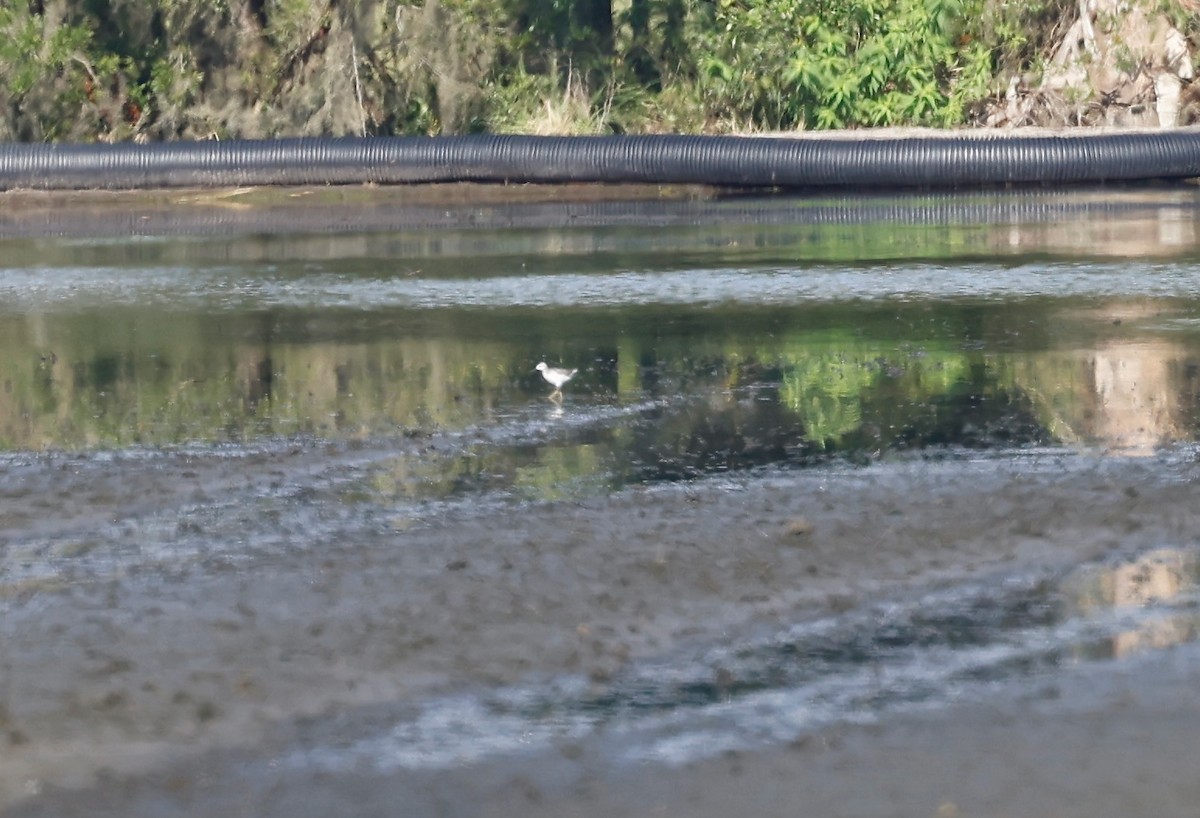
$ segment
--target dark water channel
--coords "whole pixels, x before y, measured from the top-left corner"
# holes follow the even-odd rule
[[[1191,190],[827,201],[739,200],[566,210],[480,209],[474,224],[331,232],[239,230],[235,219],[196,236],[164,229],[143,236],[0,237],[0,459],[10,466],[44,451],[68,451],[82,462],[142,454],[228,452],[330,444],[362,451],[361,463],[336,485],[319,475],[300,487],[329,508],[425,519],[509,504],[593,495],[651,483],[917,457],[999,457],[1049,449],[1135,456],[1192,445],[1200,434],[1200,199]],[[672,761],[709,751],[789,739],[814,726],[951,700],[990,682],[1195,638],[1196,552],[1182,547],[1057,576],[1016,577],[1002,589],[971,588],[800,626],[761,641],[630,667],[599,692],[580,678],[419,704],[381,734],[376,723],[328,754],[305,752],[295,762],[335,768],[367,758],[382,766],[438,766],[515,749],[507,737],[580,738],[604,726],[621,754]],[[1165,581],[1173,592],[1118,599],[1110,580],[1123,571]],[[580,369],[557,401],[534,369],[539,360]],[[30,574],[0,553],[0,582]]]

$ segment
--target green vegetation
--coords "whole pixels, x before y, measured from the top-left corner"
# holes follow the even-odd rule
[[[897,125],[947,126],[969,122],[1002,94],[1009,77],[1038,73],[1058,31],[1077,6],[1068,0],[710,0],[67,0],[14,0],[0,6],[0,140],[41,141],[259,137],[305,135],[456,133],[476,131],[549,133],[690,132]]]
[[[711,38],[706,70],[716,81],[731,115],[748,112],[754,122],[775,128],[913,124],[950,125],[963,122],[967,106],[988,96],[992,68],[989,48],[972,38],[960,43],[972,4],[955,0],[820,0],[808,3],[753,0],[741,3],[721,0],[716,15],[720,36]]]

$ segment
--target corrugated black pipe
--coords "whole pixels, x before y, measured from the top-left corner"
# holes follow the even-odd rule
[[[12,144],[0,146],[0,189],[131,189],[168,187],[445,182],[464,181],[520,183],[631,182],[757,187],[950,188],[1037,183],[1055,185],[1130,180],[1175,179],[1200,176],[1200,132],[1189,129],[1153,132],[1018,136],[941,135],[910,138],[772,138],[659,135],[595,137],[484,136],[300,139],[97,145]]]

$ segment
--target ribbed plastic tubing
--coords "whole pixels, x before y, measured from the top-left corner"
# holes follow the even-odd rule
[[[303,138],[260,140],[98,144],[0,144],[0,189],[129,189],[282,185],[389,184],[445,182],[534,183],[562,184],[575,182],[693,184],[737,187],[909,189],[954,188],[1039,184],[1052,186],[1139,180],[1173,180],[1200,177],[1200,130],[1180,130],[1019,135],[944,135],[885,138],[810,138],[664,135],[554,137],[500,135],[370,138]]]

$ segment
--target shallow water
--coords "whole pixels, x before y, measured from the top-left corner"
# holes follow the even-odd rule
[[[1045,452],[1191,457],[1200,435],[1200,197],[1188,190],[903,198],[864,201],[771,199],[567,209],[489,208],[428,226],[312,233],[218,219],[202,237],[164,230],[136,236],[0,237],[0,492],[31,496],[31,510],[2,520],[0,604],[28,592],[124,576],[185,578],[319,551],[327,545],[540,502],[596,497],[641,486],[730,476],[752,482],[792,469],[853,469],[892,459],[1011,459]],[[794,739],[807,731],[976,696],[989,685],[1195,640],[1198,602],[1195,543],[1162,543],[1162,548],[1056,573],[1004,575],[988,586],[942,588],[785,629],[635,663],[603,682],[574,676],[421,701],[313,726],[308,742],[281,762],[323,770],[439,767],[598,736],[616,760],[670,762]],[[206,461],[284,459],[294,451],[296,463],[271,461],[269,478],[239,490],[201,492],[166,516],[148,506],[87,533],[53,526],[59,508],[32,484],[42,479],[63,499],[132,463],[161,470],[165,489],[186,486]],[[581,370],[556,400],[533,367],[541,360]],[[124,511],[129,498],[85,500]]]
[[[503,475],[492,487],[538,470],[543,486],[575,478],[605,487],[776,463],[805,464],[836,455],[866,460],[897,449],[1064,444],[1140,450],[1197,437],[1200,259],[1193,238],[1198,210],[1193,194],[1175,193],[1023,197],[902,198],[850,205],[779,201],[657,206],[660,225],[405,231],[397,233],[229,235],[218,239],[170,236],[0,240],[0,446],[7,451],[168,446],[476,431],[494,439],[441,469]],[[556,404],[533,368],[540,359],[582,370]],[[637,217],[653,223],[654,205],[640,204]]]

